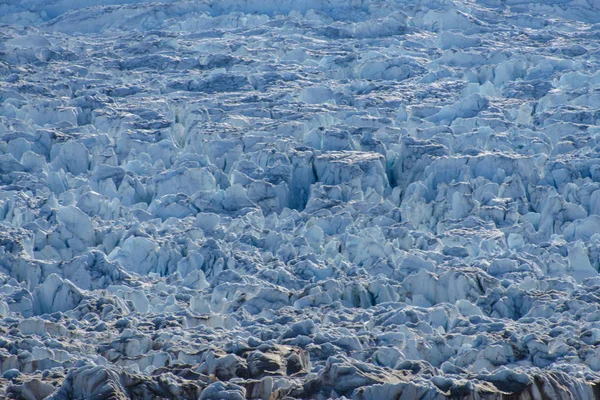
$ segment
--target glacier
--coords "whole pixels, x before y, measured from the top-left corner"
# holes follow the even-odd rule
[[[0,3],[0,397],[12,399],[363,399],[600,399],[600,2],[596,0],[331,0],[156,0],[5,0]]]

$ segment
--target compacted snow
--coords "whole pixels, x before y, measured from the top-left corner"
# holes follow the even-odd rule
[[[0,397],[30,399],[412,399],[600,399],[600,2],[596,0],[401,0],[213,0],[148,2],[141,0],[0,0]]]

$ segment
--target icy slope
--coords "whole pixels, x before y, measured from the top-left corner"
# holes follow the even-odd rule
[[[596,1],[405,1],[229,0],[148,2],[137,0],[6,0],[0,8],[0,397],[32,399],[330,399],[446,399],[600,399],[600,3]]]

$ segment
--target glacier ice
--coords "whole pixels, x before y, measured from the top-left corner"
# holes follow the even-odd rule
[[[600,372],[600,191],[599,2],[570,0],[383,1],[135,0],[4,0],[0,8],[0,397],[35,399],[238,399],[341,398],[364,399],[492,399],[599,398]]]

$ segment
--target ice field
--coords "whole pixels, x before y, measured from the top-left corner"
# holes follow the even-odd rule
[[[0,0],[0,398],[36,400],[375,399],[600,399],[600,0],[202,0],[149,2],[142,0]]]

